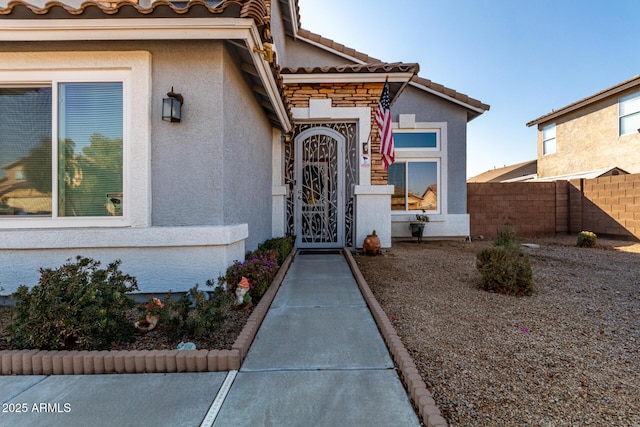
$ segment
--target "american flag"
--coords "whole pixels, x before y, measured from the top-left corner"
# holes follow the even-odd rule
[[[384,86],[375,114],[375,118],[378,128],[381,141],[380,150],[385,168],[385,171],[394,161],[394,146],[391,122],[390,101],[388,84],[386,80]]]

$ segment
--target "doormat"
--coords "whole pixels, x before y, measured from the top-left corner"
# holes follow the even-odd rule
[[[298,251],[297,255],[321,255],[334,254],[338,255],[343,253],[340,249],[303,249]]]

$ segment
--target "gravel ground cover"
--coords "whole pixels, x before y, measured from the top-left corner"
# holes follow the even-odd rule
[[[523,242],[538,244],[540,248],[523,248],[531,257],[536,294],[528,297],[510,297],[477,289],[480,276],[475,267],[476,252],[492,243],[487,241],[397,242],[382,256],[356,256],[356,260],[369,285],[407,347],[443,414],[451,426],[640,426],[640,244],[599,239],[597,248],[577,248],[575,235],[554,239],[528,239]]]

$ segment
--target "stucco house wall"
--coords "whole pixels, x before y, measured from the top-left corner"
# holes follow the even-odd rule
[[[148,52],[150,60],[149,118],[135,117],[132,125],[149,126],[149,140],[134,143],[148,145],[150,207],[148,226],[129,228],[3,230],[0,248],[0,263],[17,267],[0,272],[0,283],[4,288],[3,294],[10,293],[20,284],[35,284],[41,267],[55,267],[79,254],[95,258],[105,263],[121,258],[123,271],[136,276],[143,292],[181,291],[216,277],[235,259],[243,259],[246,250],[255,249],[260,242],[271,236],[271,178],[272,128],[234,61],[221,42],[196,40],[187,42],[174,41],[29,43],[2,43],[0,51],[26,52],[30,51],[106,52],[133,51]],[[161,120],[162,99],[172,87],[185,97],[182,123],[168,123]]]
[[[225,224],[248,223],[249,235],[244,245],[247,250],[256,249],[258,244],[271,237],[272,222],[271,218],[272,206],[272,128],[239,71],[235,66],[230,55],[226,51],[223,58],[224,68],[221,103],[220,108],[223,113],[222,123],[224,123],[222,146],[223,152],[222,171],[223,169],[223,207]]]
[[[619,98],[638,91],[636,87],[594,103],[583,108],[560,117],[554,121],[543,122],[538,125],[538,178],[562,175],[570,173],[618,167],[630,173],[640,173],[640,133],[619,136],[619,118],[618,114]],[[542,127],[556,122],[556,153],[543,155]]]

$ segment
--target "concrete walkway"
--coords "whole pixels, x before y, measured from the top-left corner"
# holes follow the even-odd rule
[[[68,376],[0,376],[0,425],[23,426],[43,425],[52,426],[248,426],[420,426],[419,421],[395,370],[389,354],[343,255],[339,254],[298,254],[291,265],[239,372],[221,373],[133,374]]]

